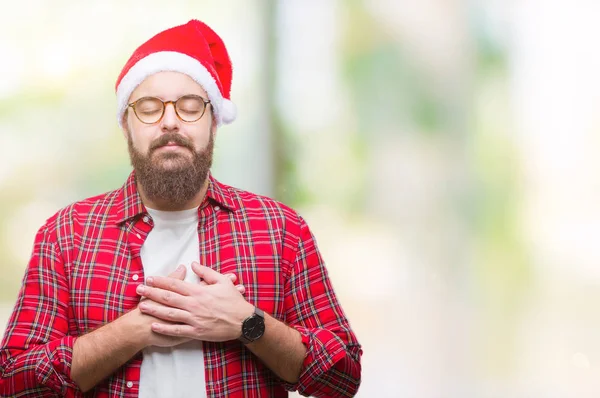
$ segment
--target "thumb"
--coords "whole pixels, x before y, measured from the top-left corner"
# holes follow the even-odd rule
[[[230,278],[211,269],[205,266],[201,266],[198,262],[192,262],[192,270],[197,274],[200,279],[205,281],[208,285],[219,283],[233,283]]]
[[[186,273],[186,267],[183,265],[179,265],[175,270],[168,275],[168,277],[174,278],[180,280],[184,280]]]

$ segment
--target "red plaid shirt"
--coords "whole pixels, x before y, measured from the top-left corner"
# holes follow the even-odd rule
[[[298,383],[293,385],[283,382],[237,340],[220,343],[203,342],[207,397],[286,397],[288,390],[298,390],[301,394],[327,397],[354,396],[360,383],[362,350],[334,293],[313,236],[304,220],[294,211],[276,201],[221,184],[211,177],[207,196],[199,208],[200,262],[222,273],[234,273],[246,287],[246,300],[300,331],[307,353]],[[82,393],[70,377],[74,341],[80,336],[117,318],[138,305],[139,297],[134,290],[144,279],[140,250],[153,224],[140,199],[132,172],[123,188],[70,205],[49,219],[36,235],[33,251],[17,301],[0,348],[0,395],[13,397],[52,396],[81,397]],[[140,353],[96,387],[90,394],[95,397],[137,397],[142,357]]]

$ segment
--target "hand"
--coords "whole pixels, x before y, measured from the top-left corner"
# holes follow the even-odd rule
[[[154,323],[171,324],[170,322],[165,322],[150,315],[145,314],[140,310],[140,306],[144,306],[152,301],[143,298],[137,308],[131,312],[136,317],[134,321],[138,322],[138,327],[148,330],[147,337],[144,341],[144,347],[150,346],[169,347],[175,346],[191,340],[188,338],[167,336],[153,332],[150,326]],[[186,273],[186,266],[180,265],[177,269],[167,276],[166,278],[180,281],[184,280]]]
[[[150,299],[140,304],[140,311],[163,321],[152,323],[152,331],[162,335],[180,338],[189,338],[206,341],[224,341],[236,339],[241,335],[241,326],[243,321],[254,312],[254,306],[247,302],[232,282],[236,279],[228,275],[224,275],[194,262],[191,269],[204,281],[196,285],[171,278],[159,277],[148,277],[145,285],[138,286],[138,294]]]

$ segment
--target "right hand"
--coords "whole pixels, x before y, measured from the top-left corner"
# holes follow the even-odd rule
[[[173,347],[188,341],[191,339],[184,338],[165,336],[156,333],[151,330],[151,324],[157,322],[167,324],[172,324],[169,322],[161,320],[140,311],[139,304],[137,308],[131,312],[137,327],[141,328],[144,332],[143,344],[144,348],[149,346],[168,347]],[[177,269],[168,275],[168,277],[177,279],[184,280],[186,273],[186,266],[180,265]],[[147,299],[143,299],[142,301],[147,301]]]

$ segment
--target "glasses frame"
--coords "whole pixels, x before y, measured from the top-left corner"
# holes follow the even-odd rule
[[[188,94],[180,97],[174,101],[164,101],[157,97],[149,96],[142,97],[128,104],[128,108],[132,108],[136,117],[141,123],[149,125],[159,123],[163,118],[168,104],[172,104],[177,117],[181,121],[185,123],[193,123],[199,120],[203,117],[206,112],[207,106],[212,102],[209,100],[207,100],[201,96],[193,94]],[[200,99],[204,103],[204,107],[202,112],[200,116],[196,119],[191,121],[185,120],[180,116],[177,110],[177,103],[180,99],[194,97]],[[163,104],[161,116],[154,122],[146,122],[141,119],[137,113],[136,106],[141,100],[154,99],[159,101]]]

